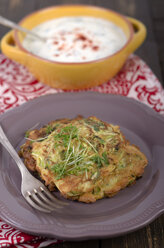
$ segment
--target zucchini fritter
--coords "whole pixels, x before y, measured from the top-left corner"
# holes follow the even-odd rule
[[[94,202],[99,199],[112,196],[122,189],[131,184],[134,183],[137,178],[142,176],[144,169],[147,164],[147,158],[136,146],[132,145],[127,141],[118,127],[104,122],[95,117],[84,118],[80,116],[74,119],[65,119],[53,121],[39,130],[28,131],[26,143],[21,147],[20,154],[24,159],[24,163],[31,171],[36,172],[49,188],[52,192],[56,187],[65,198],[76,200],[87,203]]]

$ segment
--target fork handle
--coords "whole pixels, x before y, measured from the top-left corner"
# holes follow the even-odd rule
[[[6,149],[9,153],[16,163],[18,167],[19,168],[22,175],[23,177],[23,173],[28,171],[24,164],[13,147],[9,141],[3,130],[1,126],[0,127],[0,142]]]
[[[38,35],[30,30],[27,29],[7,19],[2,16],[0,16],[0,24],[4,26],[5,26],[18,30],[27,34],[29,34],[37,39],[41,40],[43,42],[47,41],[46,40],[46,39]]]

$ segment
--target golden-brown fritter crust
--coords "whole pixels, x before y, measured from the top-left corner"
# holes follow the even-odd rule
[[[135,183],[136,179],[142,176],[144,169],[148,162],[146,156],[135,145],[131,145],[125,138],[118,126],[115,126],[102,121],[95,117],[84,118],[80,116],[74,119],[64,119],[51,122],[47,125],[39,130],[33,130],[28,132],[28,137],[26,143],[21,147],[20,154],[24,159],[25,165],[32,171],[38,173],[40,177],[52,192],[57,187],[61,194],[66,198],[83,202],[89,203],[105,197],[111,197],[127,186],[131,184]]]

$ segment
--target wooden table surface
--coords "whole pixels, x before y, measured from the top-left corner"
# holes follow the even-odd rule
[[[16,22],[20,21],[24,16],[35,10],[53,5],[66,4],[86,4],[100,6],[112,9],[124,15],[133,17],[139,19],[146,25],[148,33],[146,41],[144,43],[136,52],[150,67],[164,86],[164,0],[94,0],[0,0],[0,15],[10,19]],[[87,248],[91,247],[98,248],[158,248],[164,248],[164,215],[162,215],[144,228],[132,233],[120,237],[101,240],[94,240],[79,242],[66,242],[59,244],[53,246],[57,248]],[[5,27],[0,26],[0,37],[2,37],[9,29]]]

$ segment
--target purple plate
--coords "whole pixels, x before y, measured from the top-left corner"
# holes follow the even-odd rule
[[[134,144],[140,147],[141,151],[145,153],[149,162],[141,179],[137,180],[136,184],[125,189],[120,192],[114,197],[100,200],[93,204],[89,204],[74,202],[60,198],[69,203],[64,209],[48,214],[42,213],[29,206],[22,196],[20,190],[21,177],[17,167],[4,148],[0,145],[0,218],[9,224],[25,232],[33,234],[54,237],[67,240],[81,240],[111,237],[124,234],[128,232],[136,230],[146,225],[152,221],[158,216],[164,212],[164,196],[163,192],[164,184],[164,168],[163,164],[164,158],[164,118],[145,105],[131,99],[125,97],[113,95],[88,92],[82,93],[65,93],[48,95],[40,97],[11,110],[0,116],[0,123],[15,148],[18,149],[23,140],[24,134],[26,130],[32,127],[37,123],[43,125],[52,120],[65,117],[74,117],[79,114],[86,117],[94,115],[103,120],[120,126],[126,137]],[[56,193],[58,198],[60,193]]]

